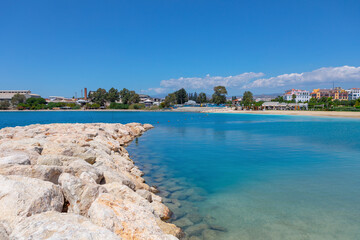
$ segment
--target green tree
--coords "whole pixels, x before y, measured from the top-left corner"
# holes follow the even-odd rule
[[[212,96],[212,102],[216,104],[224,104],[226,101],[227,90],[226,89],[224,86],[217,86],[215,87],[214,88],[214,94]]]
[[[128,103],[130,96],[130,91],[128,89],[124,88],[118,93],[120,94],[121,102],[124,104],[128,104]]]
[[[10,107],[10,103],[7,101],[0,101],[0,109],[2,110],[6,110]]]
[[[120,95],[122,103],[125,104],[130,104],[139,103],[140,99],[139,95],[134,91],[131,91],[125,88],[124,89],[120,91]]]
[[[107,96],[107,100],[111,103],[118,101],[120,99],[120,95],[118,90],[114,88],[112,88],[108,91]]]
[[[275,98],[270,101],[276,102],[280,102],[279,103],[285,102],[285,101],[283,97],[284,96],[279,96]]]
[[[16,106],[21,103],[25,103],[26,102],[26,98],[25,95],[17,93],[18,94],[16,94],[12,97],[11,102],[13,106]]]
[[[37,98],[31,97],[33,98],[29,98],[26,100],[26,104],[31,105],[29,106],[36,107],[38,105],[42,105],[46,104],[46,100],[43,98]]]
[[[292,97],[292,102],[296,102],[296,94],[293,94]]]
[[[134,91],[130,91],[130,93],[128,101],[129,104],[134,104],[139,103],[140,99],[140,96]]]
[[[101,106],[104,106],[107,100],[107,93],[105,89],[99,88],[94,92],[92,92],[89,96],[91,102],[95,103]]]
[[[188,96],[185,89],[183,88],[181,88],[181,89],[175,92],[177,103],[178,104],[184,104],[187,100],[188,102]]]
[[[203,104],[201,103],[206,103],[207,101],[207,97],[205,93],[201,92],[198,96],[197,101],[198,103]]]
[[[252,105],[254,101],[253,97],[253,94],[249,91],[245,91],[243,95],[242,102],[243,105],[246,106],[251,106],[251,103]]]
[[[166,95],[164,102],[161,103],[161,107],[163,108],[167,108],[174,104],[176,104],[177,100],[176,95],[175,93],[171,93],[170,95],[169,93],[167,97]]]

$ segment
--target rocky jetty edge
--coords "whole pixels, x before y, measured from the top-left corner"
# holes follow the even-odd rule
[[[164,222],[171,217],[171,212],[162,202],[162,198],[156,195],[158,189],[147,185],[142,177],[143,173],[130,158],[124,146],[131,141],[153,127],[149,124],[130,123],[125,125],[120,124],[92,123],[90,124],[39,124],[20,127],[2,128],[0,132],[0,239],[87,239],[98,240],[127,239],[138,240],[142,239],[157,240],[173,240],[182,238],[184,234],[181,229],[170,223]]]

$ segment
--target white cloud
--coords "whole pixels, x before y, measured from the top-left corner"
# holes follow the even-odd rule
[[[147,90],[152,91],[156,93],[159,94],[166,92],[168,90],[165,88],[160,88],[162,87],[158,88],[150,88]]]
[[[221,77],[223,76],[213,76],[207,75],[204,77],[191,77],[187,78],[181,77],[177,79],[162,80],[160,85],[165,88],[177,89],[181,88],[190,89],[205,89],[203,90],[211,89],[215,86],[221,85],[227,87],[240,87],[247,83],[251,80],[264,76],[264,73],[257,73],[249,72],[247,73],[243,73],[239,75],[233,76]]]
[[[254,81],[243,86],[242,88],[250,89],[259,87],[264,88],[271,88],[287,86],[291,86],[296,87],[297,85],[301,85],[321,83],[329,83],[333,81],[350,82],[356,81],[360,81],[360,67],[344,66],[339,67],[326,67],[322,68],[309,72],[297,73],[285,74],[274,77],[258,79]]]
[[[168,90],[169,89],[158,87],[160,88],[149,88],[146,90],[141,90],[142,93],[152,92],[158,94],[166,93]]]
[[[163,80],[159,83],[161,87],[155,88],[151,88],[142,91],[147,92],[152,92],[158,94],[168,93],[181,88],[185,88],[187,90],[205,90],[203,91],[211,90],[215,86],[221,85],[227,87],[228,89],[250,89],[248,90],[259,88],[278,88],[282,90],[286,87],[295,88],[306,88],[308,86],[315,86],[319,84],[325,83],[329,84],[334,81],[338,83],[357,83],[359,84],[353,87],[359,87],[360,81],[360,67],[346,66],[341,66],[339,67],[323,67],[310,72],[284,74],[268,78],[263,78],[265,74],[260,72],[258,73],[250,72],[244,73],[234,76],[213,76],[207,75],[204,77],[182,77],[175,79]]]

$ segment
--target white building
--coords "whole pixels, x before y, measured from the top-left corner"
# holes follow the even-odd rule
[[[284,100],[289,101],[293,100],[293,95],[295,95],[295,102],[305,102],[310,100],[311,96],[309,91],[296,89],[290,89],[292,90],[287,90],[283,96],[284,98]]]
[[[360,98],[360,88],[353,88],[345,91],[349,92],[348,93],[348,100],[355,100],[359,98]]]
[[[30,90],[0,90],[0,101],[6,101],[10,102],[13,96],[17,94],[25,95],[26,99],[31,98],[40,98],[40,95],[36,94],[32,94]]]

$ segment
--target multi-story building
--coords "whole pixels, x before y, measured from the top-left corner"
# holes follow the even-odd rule
[[[311,94],[312,97],[315,98],[319,99],[323,97],[332,97],[333,100],[348,100],[348,92],[345,90],[339,87],[337,87],[333,89],[314,89],[312,93]]]
[[[295,102],[304,102],[309,101],[311,97],[309,91],[296,89],[290,89],[292,90],[287,90],[283,96],[284,100],[289,101],[293,100],[294,95],[295,97]]]
[[[350,88],[352,89],[346,90],[348,93],[348,100],[355,100],[360,98],[360,88]]]

